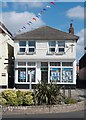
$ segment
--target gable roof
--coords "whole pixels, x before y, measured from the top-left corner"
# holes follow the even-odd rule
[[[34,30],[21,34],[14,37],[15,40],[78,40],[79,37],[75,35],[61,31],[51,27],[47,26],[43,26],[43,27],[38,28]]]

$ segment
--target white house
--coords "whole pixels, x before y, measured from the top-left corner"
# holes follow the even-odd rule
[[[12,61],[12,56],[14,56],[13,53],[14,42],[12,38],[12,35],[4,25],[0,22],[0,87],[2,88],[6,88],[10,87],[13,83],[12,84],[13,79],[12,76],[13,78],[13,74]]]
[[[23,88],[31,89],[40,81],[48,83],[52,82],[55,83],[63,85],[76,85],[76,45],[78,38],[79,37],[74,35],[74,30],[72,26],[72,24],[70,24],[70,26],[69,33],[64,32],[53,28],[48,26],[44,26],[28,32],[18,35],[14,38],[14,47],[15,65],[15,87],[18,88]]]

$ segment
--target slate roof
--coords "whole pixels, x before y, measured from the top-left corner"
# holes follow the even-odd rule
[[[78,36],[68,33],[61,31],[51,27],[47,26],[43,26],[43,27],[38,28],[34,30],[24,33],[21,34],[14,37],[15,40],[77,40],[80,38]]]

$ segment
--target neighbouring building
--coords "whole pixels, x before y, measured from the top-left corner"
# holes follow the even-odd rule
[[[13,74],[14,70],[13,72],[13,67],[12,64],[13,66],[12,58],[14,55],[14,50],[13,52],[14,44],[14,43],[12,35],[9,31],[5,26],[5,25],[0,22],[0,88],[8,88],[13,87],[13,77],[14,79]]]
[[[79,61],[79,80],[83,80],[82,81],[86,80],[86,52]]]
[[[28,32],[15,36],[14,41],[14,47],[15,65],[15,88],[30,89],[32,89],[34,86],[35,85],[39,83],[39,81],[49,83],[52,81],[53,83],[61,85],[76,85],[76,44],[79,37],[75,35],[74,34],[74,30],[72,26],[72,24],[70,24],[69,33],[64,32],[48,26],[44,26]]]

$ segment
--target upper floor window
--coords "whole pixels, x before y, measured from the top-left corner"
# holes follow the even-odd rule
[[[35,48],[36,46],[35,41],[28,41],[28,48],[27,52],[30,53],[34,53],[35,52]]]
[[[57,41],[49,41],[49,52],[52,52],[50,53],[55,52],[56,42]]]
[[[26,41],[19,41],[19,53],[25,53],[26,49]]]
[[[65,41],[58,41],[58,52],[65,52]]]

